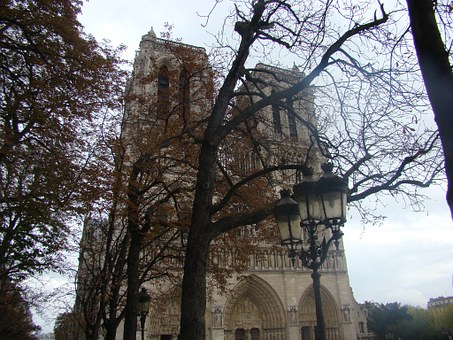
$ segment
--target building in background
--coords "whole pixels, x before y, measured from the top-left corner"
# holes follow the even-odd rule
[[[445,310],[448,305],[453,304],[453,296],[447,297],[439,296],[441,297],[434,298],[430,298],[427,304],[427,308],[430,310]]]

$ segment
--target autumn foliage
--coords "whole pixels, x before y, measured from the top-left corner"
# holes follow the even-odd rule
[[[78,213],[82,213],[101,197],[103,184],[99,182],[102,160],[95,159],[97,138],[104,112],[118,108],[123,83],[118,51],[97,42],[94,38],[83,33],[81,25],[77,20],[81,4],[78,0],[51,1],[45,0],[29,1],[1,0],[0,23],[0,217],[0,279],[10,278],[18,282],[30,275],[49,269],[58,269],[61,263],[62,252],[68,245],[72,218]]]

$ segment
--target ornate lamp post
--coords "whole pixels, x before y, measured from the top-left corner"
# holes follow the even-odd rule
[[[295,200],[290,197],[290,190],[281,191],[282,198],[275,207],[274,214],[281,234],[282,244],[288,247],[288,254],[294,266],[296,256],[301,259],[303,266],[312,270],[313,285],[317,320],[316,335],[316,340],[326,340],[325,326],[322,307],[320,284],[320,275],[318,271],[327,257],[329,248],[332,242],[338,247],[339,241],[343,234],[340,229],[346,221],[347,183],[344,179],[332,173],[332,167],[329,163],[322,166],[324,173],[318,180],[314,179],[311,173],[304,174],[304,181],[293,186]]]
[[[139,295],[140,319],[141,331],[141,340],[144,340],[144,332],[145,322],[147,315],[149,311],[149,305],[151,300],[151,296],[148,293],[146,289],[142,287],[140,292]]]

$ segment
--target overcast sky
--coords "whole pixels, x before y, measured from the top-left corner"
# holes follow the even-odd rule
[[[344,238],[352,289],[358,301],[371,300],[379,302],[391,302],[396,301],[425,307],[428,299],[432,297],[453,295],[452,281],[453,267],[453,226],[444,197],[444,191],[437,189],[428,189],[431,200],[425,203],[426,207],[423,212],[414,212],[409,208],[404,208],[404,202],[389,202],[387,207],[381,207],[381,212],[388,216],[382,226],[363,226],[357,218],[352,217],[344,229],[345,234]],[[185,43],[206,47],[212,40],[210,33],[216,33],[221,29],[222,19],[229,11],[230,1],[222,1],[206,27],[202,27],[206,22],[205,15],[210,12],[213,0],[169,0],[165,1],[139,0],[120,1],[116,0],[91,0],[83,6],[83,13],[80,19],[87,33],[91,33],[98,39],[109,39],[113,45],[124,44],[128,47],[125,57],[132,61],[142,36],[152,27],[157,35],[164,31],[166,22],[174,25],[174,37],[183,39]]]
[[[425,307],[428,300],[433,297],[453,295],[452,281],[453,267],[453,226],[444,197],[445,193],[437,188],[428,190],[431,199],[423,212],[414,212],[409,208],[405,208],[403,203],[391,202],[380,210],[388,217],[381,226],[363,226],[357,217],[350,218],[344,229],[345,234],[344,239],[352,290],[357,300],[361,302],[368,300],[384,303],[398,301],[402,303]],[[213,41],[209,33],[216,33],[221,29],[222,19],[227,14],[230,7],[230,1],[222,1],[206,27],[201,27],[207,22],[203,15],[210,13],[212,0],[158,0],[91,0],[83,6],[83,13],[80,19],[85,28],[85,32],[93,34],[97,39],[109,39],[113,45],[124,44],[128,47],[124,57],[132,61],[142,36],[153,27],[157,35],[164,31],[166,22],[174,25],[174,37],[183,39],[185,43],[204,47]],[[292,60],[287,66],[292,67]]]

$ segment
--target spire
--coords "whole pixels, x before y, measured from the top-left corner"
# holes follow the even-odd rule
[[[142,41],[146,40],[150,40],[152,41],[156,39],[156,35],[152,26],[151,28],[147,34],[143,36],[142,37]]]
[[[150,30],[147,35],[151,37],[156,38],[156,35],[152,26],[151,26]]]

